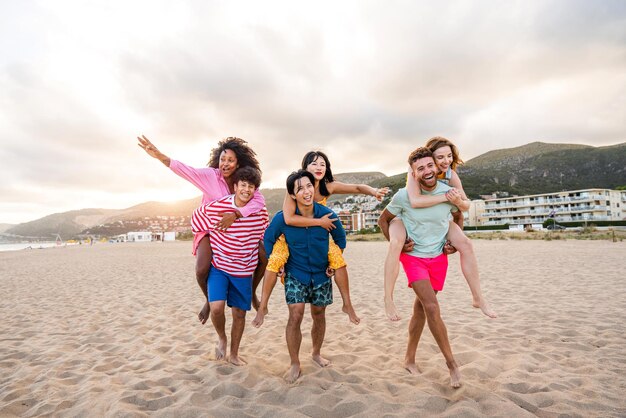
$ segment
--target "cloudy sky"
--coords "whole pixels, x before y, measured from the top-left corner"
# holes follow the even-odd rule
[[[197,196],[198,192],[136,146],[136,135],[146,134],[163,152],[192,166],[202,167],[219,138],[241,136],[257,151],[264,173],[264,187],[282,187],[286,174],[296,168],[305,152],[317,148],[328,152],[335,172],[376,170],[389,175],[403,172],[406,154],[433,135],[444,135],[457,143],[465,160],[489,151],[538,141],[602,146],[626,142],[626,1],[444,1],[436,2],[393,1],[297,2],[249,1],[27,1],[2,2],[0,17],[0,224],[26,222],[54,212],[90,207],[122,208],[150,200],[169,201]]]

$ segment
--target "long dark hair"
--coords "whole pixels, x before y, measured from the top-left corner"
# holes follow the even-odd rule
[[[329,196],[330,194],[326,186],[326,184],[334,181],[330,162],[327,156],[323,152],[319,151],[311,151],[304,155],[302,162],[302,169],[306,170],[308,165],[320,157],[324,160],[326,165],[326,169],[324,177],[320,180],[319,185],[319,191],[322,196]]]
[[[254,151],[250,148],[245,140],[235,137],[229,137],[219,142],[217,147],[212,150],[208,166],[214,168],[218,168],[220,156],[223,151],[228,149],[233,151],[236,155],[239,168],[248,167],[252,167],[261,172],[259,164]]]

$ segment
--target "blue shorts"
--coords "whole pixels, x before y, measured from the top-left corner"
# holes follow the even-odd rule
[[[251,310],[252,292],[252,276],[242,277],[236,277],[217,268],[212,265],[207,281],[207,285],[209,296],[209,302],[222,301],[226,301],[229,307],[235,307],[247,311]]]
[[[316,286],[312,283],[306,285],[297,280],[297,279],[288,272],[285,279],[285,296],[287,304],[308,303],[313,305],[322,307],[332,304],[333,300],[332,289],[332,283],[330,279],[324,283]]]

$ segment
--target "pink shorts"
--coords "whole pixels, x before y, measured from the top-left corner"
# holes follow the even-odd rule
[[[412,283],[419,280],[430,280],[433,290],[437,291],[441,291],[443,288],[447,272],[448,264],[447,254],[442,254],[434,258],[421,258],[409,255],[401,252],[400,259],[408,279],[408,286],[411,287]]]

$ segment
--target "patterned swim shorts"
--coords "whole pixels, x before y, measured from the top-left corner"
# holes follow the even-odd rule
[[[332,283],[330,279],[324,283],[316,286],[312,283],[308,285],[303,284],[294,277],[288,272],[285,279],[285,298],[287,304],[308,303],[317,306],[327,306],[333,303],[332,287]]]

